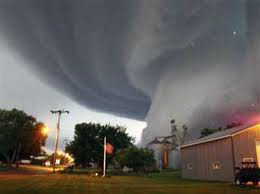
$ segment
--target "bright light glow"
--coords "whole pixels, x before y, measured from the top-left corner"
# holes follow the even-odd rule
[[[45,164],[45,166],[49,167],[51,165],[50,161],[46,161]]]
[[[41,129],[43,130],[41,131],[43,135],[47,135],[48,134],[50,130],[49,129],[47,126],[45,126]]]
[[[63,155],[66,154],[62,151],[57,151],[58,155]]]
[[[55,165],[60,165],[60,161],[62,161],[60,159],[56,159]]]

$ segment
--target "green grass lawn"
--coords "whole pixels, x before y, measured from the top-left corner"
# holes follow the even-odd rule
[[[0,167],[0,172],[4,172],[8,171],[8,169],[4,167]]]
[[[97,193],[95,194],[104,193],[108,194],[111,193],[115,194],[118,193],[165,193],[190,194],[197,193],[201,194],[210,193],[222,194],[227,193],[227,194],[248,193],[260,193],[260,189],[255,187],[238,187],[229,183],[213,182],[207,182],[186,180],[180,179],[180,172],[168,172],[164,173],[155,173],[148,177],[126,176],[113,176],[109,178],[95,177],[86,175],[66,174],[36,175],[8,174],[0,174],[0,194],[9,193],[62,193],[66,194],[83,193]]]

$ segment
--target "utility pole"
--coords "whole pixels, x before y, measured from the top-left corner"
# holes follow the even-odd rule
[[[103,166],[103,177],[107,176],[106,175],[106,153],[107,149],[105,148],[107,147],[106,143],[107,145],[106,141],[106,137],[104,137],[104,153]]]
[[[54,114],[58,114],[58,119],[56,132],[55,145],[55,150],[53,158],[53,172],[55,172],[56,162],[56,158],[58,146],[59,135],[60,127],[60,122],[61,114],[67,113],[68,115],[69,113],[69,111],[59,110],[55,111],[51,110],[51,113]]]

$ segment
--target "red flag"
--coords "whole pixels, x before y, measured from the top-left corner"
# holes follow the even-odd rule
[[[113,145],[112,145],[109,143],[107,143],[106,146],[106,153],[111,154],[113,153]]]

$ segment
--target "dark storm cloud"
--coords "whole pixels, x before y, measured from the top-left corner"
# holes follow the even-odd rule
[[[23,59],[27,62],[28,66],[46,82],[83,105],[98,110],[138,119],[144,119],[147,113],[148,129],[153,131],[163,128],[167,128],[169,117],[176,117],[183,122],[208,123],[218,114],[228,111],[232,106],[234,114],[238,112],[255,112],[259,104],[257,100],[259,93],[259,76],[255,76],[259,72],[258,40],[259,18],[258,14],[259,10],[259,0],[120,0],[0,0],[0,24],[1,35]],[[250,97],[246,97],[240,93],[241,88]],[[252,102],[255,109],[247,108]],[[186,86],[192,93],[183,90]],[[206,112],[210,112],[205,122]],[[233,99],[228,104],[228,98]]]
[[[28,61],[28,65],[46,81],[56,88],[62,91],[82,104],[95,109],[108,112],[113,112],[134,118],[143,119],[149,107],[150,103],[149,98],[142,92],[132,87],[128,80],[127,73],[123,65],[127,62],[128,34],[131,30],[131,21],[134,13],[132,9],[135,4],[130,2],[110,1],[78,1],[77,3],[70,1],[33,1],[29,0],[17,1],[0,1],[1,32],[8,41],[24,59]]]

